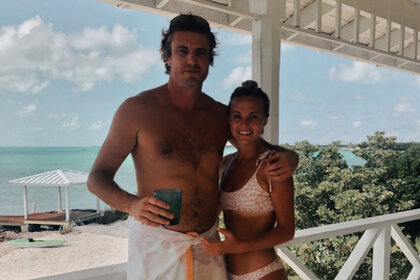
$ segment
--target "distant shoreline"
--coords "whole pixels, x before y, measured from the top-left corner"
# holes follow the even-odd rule
[[[90,145],[86,146],[0,146],[0,149],[49,149],[47,148],[56,149],[82,149],[80,148],[89,149],[98,149],[102,146],[98,145]],[[344,150],[353,151],[358,149],[357,146],[361,144],[359,143],[351,143],[347,144],[344,144],[338,145],[339,149]],[[331,143],[329,144],[318,144],[308,143],[312,145],[317,145],[322,148],[331,145]],[[403,144],[420,143],[420,142],[397,142],[397,144]],[[235,147],[232,145],[228,142],[225,147]],[[279,144],[280,146],[284,145],[293,146],[288,143]]]

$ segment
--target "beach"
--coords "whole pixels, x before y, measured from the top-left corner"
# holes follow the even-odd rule
[[[73,227],[71,233],[61,234],[57,231],[46,231],[38,232],[16,233],[12,231],[5,231],[0,234],[4,239],[0,244],[0,279],[6,279],[10,280],[19,279],[28,279],[80,270],[125,262],[127,261],[128,239],[128,229],[127,220],[106,225],[96,224],[91,224]],[[19,248],[11,247],[7,242],[8,240],[19,239],[29,239],[27,238],[40,239],[63,239],[67,241],[64,246],[48,248]]]

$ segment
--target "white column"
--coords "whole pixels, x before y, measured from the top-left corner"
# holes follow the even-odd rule
[[[280,40],[281,20],[280,15],[285,14],[281,11],[284,7],[284,1],[274,0],[255,1],[250,0],[250,11],[264,14],[258,20],[254,20],[252,24],[252,77],[270,98],[270,116],[269,121],[265,128],[263,137],[270,143],[275,144],[279,144],[279,76],[280,56],[281,38]],[[260,10],[265,9],[265,11]]]
[[[58,186],[58,198],[57,196],[58,200],[58,211],[59,213],[62,209],[61,198],[61,188],[62,187]]]
[[[69,205],[68,190],[68,186],[65,186],[65,199],[66,215],[66,221],[70,221]]]
[[[27,187],[28,186],[24,185],[23,190],[23,196],[24,216],[24,220],[27,220],[28,218],[28,209],[27,192]]]

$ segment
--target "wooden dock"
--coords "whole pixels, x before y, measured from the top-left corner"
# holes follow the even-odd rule
[[[56,212],[58,211],[39,213],[33,213],[28,215],[28,219],[25,220],[23,215],[0,215],[0,226],[11,226],[34,225],[55,225],[59,226],[64,225],[70,225],[71,222],[81,222],[92,219],[102,216],[102,212],[97,212],[93,210],[70,210],[70,220],[66,222],[66,212],[64,211]]]

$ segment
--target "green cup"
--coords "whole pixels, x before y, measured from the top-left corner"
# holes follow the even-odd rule
[[[170,220],[170,225],[175,225],[179,224],[181,210],[182,200],[182,190],[178,189],[156,189],[158,190],[154,190],[154,197],[168,204],[169,204],[170,207],[168,211],[175,216],[172,218],[174,219]]]

